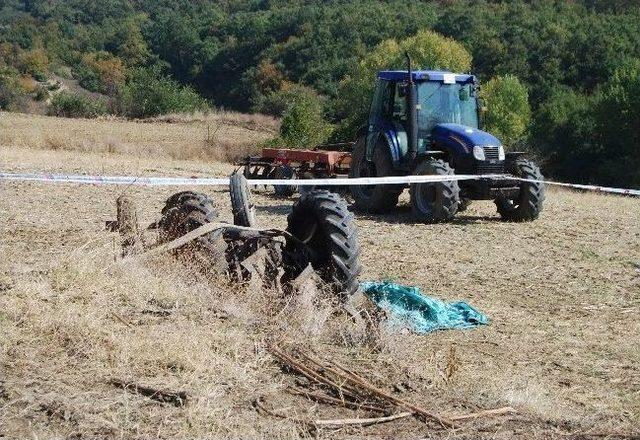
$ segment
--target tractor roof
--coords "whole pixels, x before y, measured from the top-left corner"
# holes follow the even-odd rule
[[[462,83],[470,83],[475,82],[476,79],[474,75],[466,74],[459,74],[446,71],[419,70],[417,71],[412,71],[412,76],[414,81],[438,81]],[[394,71],[382,71],[378,72],[378,78],[389,81],[402,81],[407,79],[407,71],[401,70],[396,70]]]

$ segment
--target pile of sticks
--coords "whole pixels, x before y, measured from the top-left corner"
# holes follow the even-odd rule
[[[462,415],[450,416],[435,413],[391,394],[377,387],[356,373],[334,361],[322,360],[297,348],[290,355],[272,343],[267,346],[270,353],[286,368],[305,377],[324,392],[316,392],[297,387],[290,388],[289,392],[316,401],[352,409],[382,413],[385,416],[370,418],[324,420],[297,420],[300,422],[318,428],[337,428],[347,426],[365,426],[382,423],[409,417],[414,417],[437,428],[455,428],[458,421],[516,413],[511,406]],[[258,409],[278,417],[285,417],[268,409],[259,398],[255,403]]]

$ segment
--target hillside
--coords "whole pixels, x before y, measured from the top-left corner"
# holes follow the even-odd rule
[[[373,79],[373,73],[362,69],[405,67],[388,51],[406,41],[422,43],[409,48],[420,67],[471,70],[487,85],[487,128],[513,149],[528,149],[545,159],[546,173],[560,179],[623,186],[640,186],[640,138],[636,129],[640,122],[640,9],[634,0],[526,1],[426,1],[422,2],[358,0],[317,2],[244,0],[240,1],[114,0],[91,2],[76,0],[7,0],[0,3],[0,109],[16,111],[43,111],[62,116],[94,116],[106,114],[137,118],[173,112],[203,111],[213,106],[280,116],[301,96],[313,102],[313,116],[318,124],[303,141],[311,145],[327,139],[344,140],[352,139],[358,126],[364,123],[371,89],[350,83],[355,78]],[[423,32],[434,32],[444,39],[410,40]],[[64,83],[79,85],[64,91]],[[453,49],[463,57],[450,57]]]
[[[476,203],[449,224],[430,225],[412,224],[407,205],[387,216],[357,216],[365,280],[391,279],[421,287],[425,293],[444,299],[468,301],[491,318],[490,325],[467,331],[444,331],[422,336],[385,328],[366,333],[325,302],[309,304],[193,272],[168,256],[119,263],[117,234],[104,230],[105,221],[115,218],[115,199],[124,190],[138,203],[142,223],[155,221],[166,197],[185,188],[159,188],[62,185],[11,182],[0,185],[0,432],[3,438],[296,438],[312,436],[296,419],[366,417],[366,411],[353,411],[315,402],[286,391],[305,383],[280,367],[266,349],[267,339],[286,347],[297,345],[342,363],[389,392],[443,414],[461,414],[510,404],[517,414],[464,422],[456,431],[442,431],[411,418],[359,429],[320,430],[318,438],[431,438],[476,439],[503,438],[586,439],[596,435],[633,433],[640,424],[637,341],[640,281],[640,203],[639,199],[551,189],[540,220],[524,224],[500,222],[492,203]],[[0,122],[21,130],[2,130],[0,169],[7,171],[226,177],[233,169],[230,164],[178,155],[178,143],[201,138],[204,123],[130,122],[102,120],[81,121],[2,114]],[[162,404],[111,385],[113,378],[168,390],[185,390],[190,396],[186,407]],[[260,191],[253,193],[260,225],[283,228],[294,198],[281,200]],[[231,220],[228,192],[221,188],[204,188],[217,202],[223,219]],[[251,133],[266,134],[233,125],[222,128],[233,143]],[[41,141],[56,128],[68,140],[63,147]],[[254,401],[259,398],[282,417],[257,412]],[[105,148],[106,135],[114,136],[125,147]]]

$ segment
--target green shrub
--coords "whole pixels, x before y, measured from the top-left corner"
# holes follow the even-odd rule
[[[304,88],[298,88],[299,92],[294,96],[287,106],[283,113],[280,131],[280,140],[287,146],[297,148],[306,148],[315,146],[326,141],[332,129],[331,125],[326,122],[323,115],[323,101],[317,94],[310,89]]]
[[[525,137],[531,120],[531,110],[528,100],[528,93],[526,88],[514,75],[506,75],[493,78],[484,85],[481,93],[486,102],[487,110],[484,116],[485,130],[495,135],[507,146],[513,145]]]
[[[25,108],[27,100],[27,94],[22,89],[19,84],[19,77],[10,69],[0,70],[0,110],[11,111],[20,111]]]
[[[94,99],[90,97],[66,92],[62,92],[57,94],[52,98],[48,113],[51,115],[72,118],[93,118],[107,113],[107,103],[101,99]]]
[[[146,69],[140,68],[133,70],[125,84],[120,87],[116,108],[119,114],[129,117],[141,118],[171,113],[190,113],[201,110],[208,110],[208,106],[205,100],[192,88],[183,86],[171,79],[161,74],[155,69]]]

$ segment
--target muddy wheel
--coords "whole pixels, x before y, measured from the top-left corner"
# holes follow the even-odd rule
[[[249,227],[254,227],[256,223],[254,207],[250,204],[250,193],[246,178],[241,173],[233,173],[230,178],[230,195],[234,221],[234,225]]]
[[[521,182],[519,194],[517,199],[512,200],[501,198],[495,200],[497,209],[503,220],[516,222],[531,221],[537,219],[543,207],[543,203],[545,199],[545,187],[543,181],[544,178],[539,168],[531,161],[524,159],[517,159],[508,165],[508,172],[514,175],[526,179],[535,180],[538,182]]]
[[[353,178],[364,177],[377,177],[393,175],[393,164],[386,143],[381,141],[376,146],[373,153],[373,161],[368,161],[365,154],[366,144],[364,136],[356,144],[353,151],[349,177]],[[351,186],[351,192],[357,208],[363,211],[373,213],[382,213],[390,211],[397,205],[399,196],[403,190],[403,185],[364,185],[360,186]]]
[[[442,181],[444,182],[424,183],[415,183],[410,185],[410,193],[412,209],[416,217],[421,221],[427,223],[433,223],[449,221],[453,218],[458,210],[459,202],[459,187],[457,181]],[[453,175],[454,172],[447,162],[440,160],[430,159],[418,165],[415,171],[414,175],[431,175],[438,176]]]
[[[160,238],[162,242],[168,242],[176,239],[208,223],[217,221],[218,215],[211,198],[204,194],[187,191],[175,194],[168,199],[162,211],[162,218],[158,224],[160,231]],[[201,270],[217,273],[224,273],[228,270],[225,255],[227,245],[223,238],[222,231],[213,231],[191,241],[187,244],[176,249],[175,254],[186,261],[195,262]]]
[[[358,289],[358,277],[361,271],[361,266],[359,258],[360,250],[353,214],[348,211],[346,201],[338,195],[325,190],[313,190],[303,195],[294,205],[292,211],[288,217],[287,231],[306,245],[306,252],[312,266],[320,276],[341,299],[347,298]],[[288,241],[287,246],[290,250],[300,246],[292,241]]]
[[[270,178],[275,179],[295,179],[295,175],[294,171],[290,166],[286,165],[278,165],[273,171],[270,176]],[[296,185],[274,185],[275,195],[279,197],[290,197],[295,193],[296,189]]]

